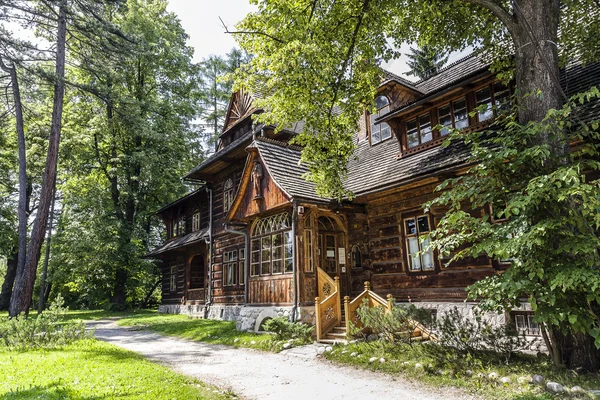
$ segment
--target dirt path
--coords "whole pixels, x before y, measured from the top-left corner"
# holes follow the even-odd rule
[[[88,326],[96,329],[96,338],[139,353],[151,360],[171,367],[179,372],[224,389],[229,389],[245,399],[309,400],[313,399],[342,400],[367,400],[371,399],[392,400],[433,400],[450,399],[459,400],[474,399],[452,388],[445,388],[434,391],[421,388],[416,384],[398,377],[390,377],[385,375],[333,364],[320,358],[305,357],[289,354],[274,354],[191,341],[163,336],[145,331],[139,331],[117,326],[114,320],[88,322]]]

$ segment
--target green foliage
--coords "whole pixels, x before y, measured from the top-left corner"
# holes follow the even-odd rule
[[[471,299],[482,299],[481,306],[488,310],[507,310],[518,306],[523,296],[527,296],[538,322],[554,327],[564,332],[583,332],[595,337],[596,346],[600,348],[600,275],[597,268],[600,264],[598,230],[600,226],[600,186],[597,142],[600,138],[599,121],[590,119],[586,111],[598,104],[600,93],[597,87],[586,92],[575,96],[560,110],[551,110],[542,122],[520,124],[509,114],[491,127],[492,131],[453,136],[453,140],[463,140],[471,148],[474,165],[467,174],[447,181],[438,187],[440,197],[426,206],[440,206],[450,208],[433,233],[435,248],[453,260],[465,257],[485,255],[495,260],[509,260],[512,266],[505,272],[480,281],[468,288]],[[550,149],[551,144],[564,141],[576,144],[570,154],[558,154]],[[474,212],[493,205],[493,216]],[[470,210],[463,207],[470,203]]]
[[[312,333],[314,329],[314,326],[298,322],[290,322],[287,317],[277,317],[270,319],[264,323],[264,329],[265,331],[274,333],[277,340],[284,340],[295,339],[303,343],[308,343],[312,341]]]
[[[421,79],[426,79],[432,75],[437,73],[446,63],[448,60],[448,56],[436,51],[428,45],[425,45],[421,48],[410,47],[411,53],[406,56],[410,59],[406,62],[411,69],[407,74],[415,76]]]
[[[440,365],[461,363],[469,367],[477,354],[486,351],[492,351],[503,357],[507,365],[511,356],[516,352],[527,348],[531,344],[523,335],[519,335],[515,328],[512,324],[494,324],[487,319],[481,311],[475,308],[471,311],[471,315],[463,315],[456,306],[444,314],[436,324],[436,334],[439,339],[439,345],[430,345],[431,353]]]
[[[168,368],[146,360],[141,356],[135,353],[104,342],[89,339],[76,342],[61,348],[15,352],[0,348],[0,398],[13,400],[24,399],[72,400],[95,399],[113,399],[136,400],[155,399],[159,400],[190,399],[223,400],[236,397],[191,378],[175,373]]]
[[[370,307],[366,298],[356,312],[365,328],[360,329],[354,328],[350,334],[359,335],[378,334],[381,339],[393,343],[411,343],[414,329],[410,322],[417,321],[422,321],[430,317],[430,313],[426,310],[420,309],[412,305],[407,306],[401,305],[394,305],[389,313],[385,307]]]
[[[193,122],[201,109],[199,67],[192,62],[193,49],[186,44],[187,36],[176,16],[166,10],[167,1],[130,0],[114,6],[104,6],[101,16],[119,30],[125,38],[119,52],[91,52],[75,43],[71,63],[79,67],[69,69],[67,75],[74,88],[67,93],[59,183],[59,190],[63,195],[61,216],[52,246],[50,268],[53,293],[61,293],[68,303],[77,307],[111,307],[111,303],[117,303],[119,308],[141,305],[147,297],[155,304],[159,299],[159,291],[153,289],[160,273],[154,261],[143,259],[143,255],[161,242],[162,223],[154,215],[155,211],[188,191],[179,178],[203,158],[201,134]]]
[[[24,315],[10,319],[5,317],[0,320],[0,345],[8,348],[12,350],[23,350],[39,348],[53,348],[68,345],[78,340],[81,340],[87,337],[85,330],[85,324],[79,322],[65,321],[65,315],[68,309],[63,307],[64,301],[60,296],[50,305],[49,309],[36,317],[25,317]]]
[[[308,0],[254,0],[258,8],[238,24],[236,37],[240,46],[254,56],[250,63],[236,72],[237,87],[260,92],[263,97],[256,103],[266,111],[257,118],[263,122],[284,127],[299,121],[305,121],[305,130],[296,141],[304,147],[301,160],[309,166],[309,179],[317,184],[317,190],[321,195],[339,198],[349,194],[342,188],[347,172],[347,162],[354,150],[353,133],[357,131],[359,119],[365,110],[372,110],[375,91],[382,78],[381,63],[398,58],[398,49],[404,43],[415,43],[420,46],[428,45],[437,51],[445,54],[470,47],[486,52],[495,60],[494,71],[512,67],[506,56],[512,53],[513,42],[506,27],[490,9],[465,0],[436,0],[432,1],[382,0],[378,1],[346,0],[323,2]],[[561,2],[560,29],[570,34],[559,37],[558,46],[565,58],[581,53],[586,61],[598,59],[597,40],[600,24],[594,0],[576,1]],[[504,2],[486,2],[503,11],[514,21],[512,6]]]

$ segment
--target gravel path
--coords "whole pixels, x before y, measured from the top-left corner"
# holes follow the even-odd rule
[[[307,400],[321,398],[331,400],[367,400],[371,399],[392,400],[427,400],[450,399],[461,400],[474,399],[453,388],[443,388],[434,392],[404,379],[333,364],[323,359],[309,356],[315,349],[308,347],[306,351],[298,350],[285,354],[276,354],[209,344],[162,336],[146,331],[134,330],[118,326],[114,320],[103,320],[88,323],[88,327],[96,329],[96,338],[141,354],[151,360],[168,366],[179,372],[224,389],[229,389],[244,399]]]

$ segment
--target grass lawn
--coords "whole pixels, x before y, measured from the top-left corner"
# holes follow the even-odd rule
[[[123,316],[117,323],[122,326],[135,327],[149,330],[160,334],[172,336],[215,344],[221,344],[236,347],[252,348],[261,350],[276,351],[281,350],[281,343],[274,342],[271,335],[267,334],[259,334],[237,331],[234,322],[190,318],[183,315],[161,314],[147,312],[134,315]]]
[[[77,400],[106,399],[211,399],[219,400],[236,398],[232,394],[220,392],[202,383],[175,373],[164,367],[144,360],[141,356],[106,343],[90,339],[86,339],[62,348],[49,350],[11,351],[0,348],[0,399],[73,399]]]
[[[536,400],[547,400],[559,398],[548,393],[540,387],[518,382],[519,377],[530,378],[532,374],[541,374],[548,381],[558,382],[569,387],[579,386],[585,389],[600,389],[600,374],[578,374],[572,371],[554,371],[549,361],[524,355],[511,359],[510,367],[503,363],[501,357],[481,357],[470,361],[470,366],[455,367],[454,371],[447,368],[442,370],[431,367],[434,363],[433,358],[425,350],[425,345],[391,345],[377,342],[367,343],[362,342],[345,346],[335,346],[333,351],[324,354],[329,360],[371,370],[380,371],[393,375],[398,374],[435,387],[453,386],[463,388],[487,399]],[[490,380],[487,376],[492,372],[498,373],[498,379]],[[507,385],[498,381],[503,377],[509,377],[510,381]],[[473,374],[470,378],[464,374],[470,368]],[[416,363],[422,364],[424,368],[415,368]],[[590,395],[581,398],[600,398]],[[386,362],[380,363],[379,358],[384,358]],[[378,358],[373,362],[368,361],[373,357]],[[486,377],[477,377],[483,373]],[[567,394],[563,398],[570,398]]]

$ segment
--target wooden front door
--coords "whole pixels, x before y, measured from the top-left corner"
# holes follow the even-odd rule
[[[349,295],[349,288],[348,284],[349,274],[349,267],[347,264],[347,254],[345,233],[341,232],[335,221],[327,217],[319,217],[318,248],[319,267],[332,277],[338,277],[340,282],[341,297]]]

